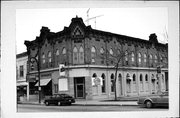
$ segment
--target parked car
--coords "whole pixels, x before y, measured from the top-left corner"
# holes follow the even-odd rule
[[[75,99],[71,96],[67,94],[56,94],[54,95],[49,98],[44,100],[44,104],[47,106],[51,104],[61,105],[65,104],[70,105],[73,103],[75,103]]]
[[[137,102],[139,105],[144,106],[148,108],[151,108],[157,106],[164,106],[169,107],[169,103],[168,92],[166,91],[167,92],[163,92],[157,95],[150,96],[144,97],[139,98]]]

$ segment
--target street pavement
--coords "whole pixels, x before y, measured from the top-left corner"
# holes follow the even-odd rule
[[[106,100],[76,100],[75,104],[74,102],[73,105],[86,106],[135,106],[139,105],[137,103],[137,101],[120,101]],[[38,104],[40,105],[44,105],[43,100],[40,104],[38,101],[20,101],[22,102],[18,102],[18,104],[33,104],[38,105]]]

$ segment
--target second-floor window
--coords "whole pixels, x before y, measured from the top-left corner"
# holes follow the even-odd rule
[[[125,65],[128,65],[128,53],[126,49],[125,54]]]
[[[62,60],[63,58],[62,63],[64,63],[65,65],[66,61],[66,48],[63,48],[62,51]]]
[[[78,52],[77,47],[74,47],[73,52],[73,63],[76,64],[78,63]]]
[[[48,55],[49,60],[48,58],[50,64],[52,60],[51,59],[51,52],[49,50]]]
[[[22,64],[20,67],[20,77],[23,77],[24,75],[24,68]]]
[[[154,59],[155,64],[157,64],[157,54],[156,56],[155,54]]]
[[[148,55],[144,54],[144,62],[146,65],[147,61],[147,56]]]
[[[104,49],[103,46],[100,50],[101,58],[101,64],[104,64],[105,57],[104,53]]]
[[[43,52],[42,56],[42,60],[43,64],[46,62],[45,59],[45,54]]]
[[[82,63],[80,64],[84,63],[84,50],[82,46],[81,46],[79,50],[79,63]]]
[[[94,63],[95,63],[96,51],[95,47],[93,46],[91,49],[91,62]]]
[[[134,63],[134,59],[135,61],[134,56],[134,52],[132,52],[131,55],[131,59],[132,63]]]
[[[152,57],[153,57],[151,53],[149,56],[149,62],[151,68],[153,64]]]
[[[141,63],[141,53],[138,53],[138,60],[140,66]]]

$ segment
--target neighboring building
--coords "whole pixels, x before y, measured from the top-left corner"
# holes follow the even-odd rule
[[[109,61],[109,59],[120,53],[124,53],[127,56],[121,57],[121,58],[117,75],[116,88],[118,97],[125,96],[139,96],[143,95],[154,94],[158,91],[163,91],[168,90],[168,45],[158,43],[157,37],[154,33],[149,36],[150,40],[145,40],[117,34],[96,30],[91,28],[91,26],[85,26],[82,19],[77,17],[72,19],[69,27],[64,27],[64,30],[56,33],[52,32],[46,27],[42,27],[41,32],[39,37],[32,41],[25,41],[25,44],[27,47],[29,67],[28,80],[30,87],[30,94],[34,95],[34,94],[38,93],[38,78],[37,63],[30,63],[30,58],[38,56],[38,50],[39,48],[40,74],[40,80],[42,95],[42,97],[48,96],[53,94],[62,93],[67,93],[74,96],[77,99],[81,98],[84,99],[106,99],[114,97],[114,86],[113,84],[115,76],[115,69],[114,67],[115,61]],[[65,76],[60,77],[59,64],[65,64]],[[157,78],[157,66],[162,65],[161,74],[158,75],[159,77]],[[98,84],[93,80],[100,80],[100,84]]]
[[[22,52],[24,53],[17,54],[16,57],[16,69],[17,67],[16,71],[17,79],[16,77],[17,83],[16,82],[17,90],[17,95],[19,99],[20,97],[20,100],[29,100],[29,87],[27,82],[26,81],[27,69],[27,65],[28,57],[27,52]]]

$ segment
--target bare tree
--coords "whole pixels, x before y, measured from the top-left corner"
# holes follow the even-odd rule
[[[123,66],[128,65],[129,58],[128,58],[131,54],[132,56],[132,52],[134,55],[133,51],[129,51],[128,48],[125,52],[121,47],[115,47],[115,51],[113,53],[111,49],[110,50],[106,50],[106,52],[101,55],[101,59],[105,59],[103,58],[106,57],[106,64],[109,65],[109,62],[112,64],[115,70],[115,76],[114,80],[112,84],[113,84],[113,88],[115,93],[115,100],[117,100],[117,94],[116,85],[117,77],[117,73],[119,69],[119,67]]]

